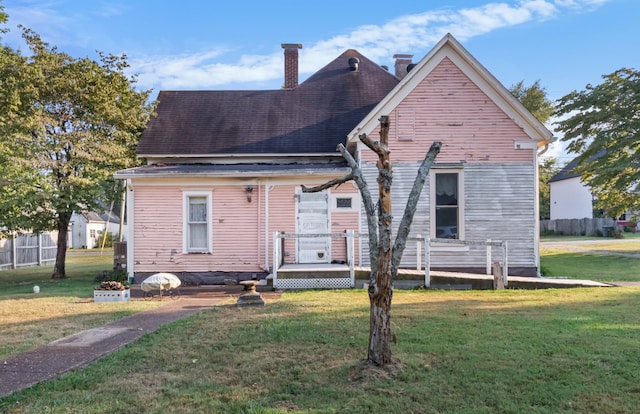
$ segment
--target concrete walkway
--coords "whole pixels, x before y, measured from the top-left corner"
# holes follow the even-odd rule
[[[212,288],[207,291],[195,289],[183,289],[183,296],[177,300],[163,299],[167,303],[151,310],[131,315],[99,327],[77,333],[22,353],[16,354],[0,360],[0,398],[34,385],[54,378],[62,374],[84,366],[135,341],[145,334],[155,331],[161,326],[175,321],[209,308],[230,297],[236,297],[240,295],[242,288],[237,286]],[[132,291],[132,297],[141,296],[138,292]]]

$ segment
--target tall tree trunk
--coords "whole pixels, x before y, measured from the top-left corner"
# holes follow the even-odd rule
[[[52,279],[62,279],[66,278],[66,272],[65,267],[67,246],[68,234],[68,229],[72,213],[70,212],[61,212],[58,216],[57,228],[58,232],[57,245],[56,259],[52,276]]]
[[[390,264],[389,268],[384,270],[380,269],[377,274],[375,283],[369,286],[370,312],[370,330],[367,360],[379,366],[383,366],[392,362],[391,344],[392,340],[391,325],[391,320],[392,284],[393,276],[390,272]]]
[[[391,198],[392,176],[392,170],[389,156],[388,143],[389,121],[388,116],[381,116],[380,121],[380,142],[374,146],[379,158],[377,167],[379,171],[378,180],[379,193],[378,230],[378,245],[377,272],[371,275],[371,283],[369,288],[370,310],[370,332],[368,352],[368,360],[376,365],[383,366],[391,362],[391,317],[392,285],[394,277],[392,273],[392,245],[391,240],[392,226]]]

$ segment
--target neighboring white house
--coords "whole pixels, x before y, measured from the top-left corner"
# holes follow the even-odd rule
[[[549,180],[550,188],[550,220],[567,219],[573,219],[594,218],[594,198],[588,186],[582,180],[580,176],[574,170],[578,163],[578,158],[575,158],[560,171]],[[628,219],[632,214],[627,211],[624,215],[616,219],[617,224],[624,226],[630,225]]]
[[[120,218],[116,215],[108,212],[104,212],[100,214],[97,212],[84,212],[80,214],[75,213],[72,215],[69,232],[70,232],[70,247],[78,249],[85,248],[91,249],[99,247],[99,240],[104,231],[111,232],[114,237],[119,235]],[[124,232],[126,236],[126,225]]]
[[[572,219],[593,218],[593,197],[590,190],[582,181],[580,175],[574,172],[578,162],[576,157],[559,172],[549,180],[550,188],[550,220],[563,219]]]

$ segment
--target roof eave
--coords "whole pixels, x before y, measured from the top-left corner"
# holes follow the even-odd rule
[[[218,172],[162,172],[152,173],[148,172],[144,173],[136,172],[132,170],[125,170],[119,171],[114,174],[114,179],[149,178],[243,178],[257,178],[261,177],[266,178],[280,177],[309,176],[325,176],[344,175],[352,170],[348,167],[340,167],[342,168],[328,169],[320,171],[311,168],[307,169],[287,170],[286,171],[280,170],[262,171],[258,172],[254,171],[242,171],[242,170]]]
[[[187,158],[195,159],[212,158],[216,159],[231,158],[250,158],[261,159],[266,158],[271,159],[275,157],[329,157],[336,156],[337,151],[330,153],[258,153],[236,154],[206,154],[208,153],[197,154],[137,154],[137,158],[157,159],[161,158],[180,159],[189,159]]]

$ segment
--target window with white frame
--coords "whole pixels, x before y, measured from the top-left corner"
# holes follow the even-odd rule
[[[212,230],[211,209],[211,197],[210,193],[204,193],[188,192],[184,194],[184,250],[188,253],[207,253],[211,252],[211,234]]]
[[[464,239],[463,216],[463,205],[462,176],[461,172],[453,170],[442,170],[438,171],[432,170],[434,173],[431,180],[431,200],[434,200],[431,205],[431,219],[432,237],[447,239]]]

